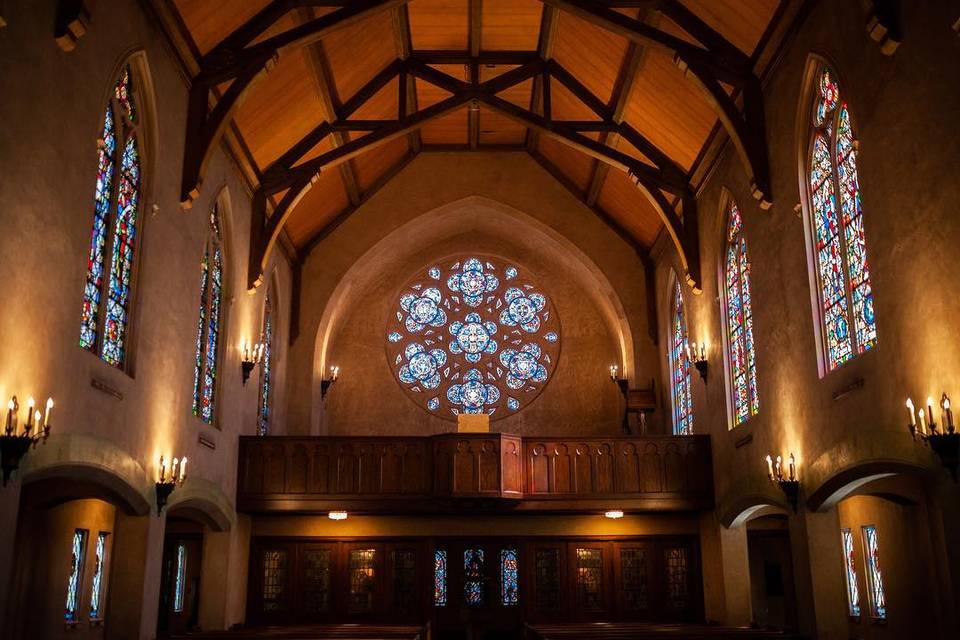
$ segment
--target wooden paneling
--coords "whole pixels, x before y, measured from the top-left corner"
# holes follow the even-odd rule
[[[551,79],[551,91],[552,115],[555,120],[598,120],[602,119],[589,107],[581,101],[563,85],[555,79]]]
[[[648,247],[652,246],[662,226],[662,222],[656,210],[643,193],[624,172],[612,168],[608,173],[598,199],[597,204],[643,244]]]
[[[480,128],[479,139],[481,145],[494,144],[523,144],[526,134],[526,127],[503,115],[481,105],[479,124]]]
[[[464,50],[468,49],[468,9],[466,0],[418,0],[409,4],[409,17],[411,28],[413,49],[431,49]]]
[[[565,144],[547,136],[540,136],[538,144],[538,151],[555,167],[581,192],[586,190],[592,174],[594,164],[594,160],[585,154],[572,148]],[[596,139],[597,134],[589,134],[589,137]]]
[[[698,0],[679,0],[706,23],[745,53],[752,54],[756,46],[777,8],[779,0]]]
[[[409,152],[409,146],[407,137],[401,137],[362,154],[353,160],[354,167],[361,192],[365,191],[375,185],[383,175],[395,167],[404,159]]]
[[[509,434],[470,434],[443,434],[426,437],[241,437],[238,479],[238,503],[240,510],[309,512],[338,508],[374,512],[432,511],[457,510],[459,499],[490,499],[485,508],[494,509],[504,498],[519,501],[513,509],[581,512],[610,507],[640,510],[700,509],[712,505],[712,475],[709,436],[670,436],[639,438],[537,439]]]
[[[628,43],[626,39],[570,14],[561,12],[554,48],[554,59],[604,102],[609,101]]]
[[[176,7],[180,14],[201,54],[205,54],[224,38],[266,6],[272,0],[225,0],[214,2],[207,0],[174,0]]]
[[[330,222],[349,205],[349,200],[343,186],[343,182],[337,168],[321,172],[317,181],[297,205],[287,222],[286,228],[291,240],[296,247],[301,248],[319,231]]]
[[[423,144],[466,144],[468,140],[468,106],[460,109],[449,114],[432,120],[420,129]]]
[[[335,31],[322,41],[332,73],[337,96],[340,102],[346,101],[352,96],[375,75],[396,58],[393,27],[390,12],[385,11],[374,15],[347,28]]]
[[[481,44],[483,50],[533,50],[537,49],[542,12],[542,3],[537,0],[484,0],[482,7],[482,27]]]

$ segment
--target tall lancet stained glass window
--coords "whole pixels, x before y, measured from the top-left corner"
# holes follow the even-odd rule
[[[732,199],[728,209],[728,222],[724,270],[724,278],[727,344],[730,369],[729,373],[732,393],[732,416],[734,426],[742,424],[759,411],[751,297],[750,264],[746,241],[743,236],[741,211]]]
[[[871,613],[874,618],[885,619],[887,614],[884,585],[881,570],[878,538],[876,527],[872,525],[864,525],[862,529],[864,553],[864,561],[866,572]]]
[[[872,288],[866,253],[862,211],[857,169],[857,144],[853,134],[848,104],[841,99],[839,87],[832,71],[824,65],[817,74],[816,97],[812,115],[808,168],[811,232],[818,287],[819,314],[822,324],[822,341],[827,372],[874,346],[877,340]]]
[[[94,199],[93,225],[89,251],[80,330],[80,346],[97,354],[106,362],[119,368],[125,367],[128,350],[133,276],[140,218],[141,176],[141,113],[136,105],[137,97],[133,71],[127,65],[121,73],[104,112],[97,153],[98,167]]]
[[[265,435],[269,433],[272,392],[272,382],[274,350],[273,338],[274,334],[273,291],[268,288],[265,298],[261,336],[261,342],[263,349],[260,366],[259,400],[258,407],[258,435]]]
[[[221,223],[218,207],[214,206],[210,213],[209,224],[209,236],[201,266],[201,289],[198,328],[196,343],[195,369],[192,412],[209,425],[214,422],[219,352],[224,259],[222,241]]]
[[[673,296],[671,329],[670,356],[671,375],[674,421],[674,433],[678,435],[688,435],[692,434],[693,419],[688,335],[683,298],[679,281],[675,281]]]
[[[854,546],[854,541],[852,531],[847,528],[841,529],[844,558],[844,563],[848,600],[848,611],[851,616],[860,616],[861,610],[859,589],[855,563]]]

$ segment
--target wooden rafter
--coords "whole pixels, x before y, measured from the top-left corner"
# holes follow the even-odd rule
[[[567,12],[638,44],[665,48],[673,52],[675,61],[687,76],[696,80],[715,109],[740,155],[751,182],[753,194],[764,208],[771,206],[772,198],[762,93],[759,80],[752,71],[749,57],[738,49],[677,0],[661,0],[654,5],[677,24],[700,42],[702,47],[613,10],[609,4],[590,0],[541,0],[545,4]],[[743,89],[743,114],[721,86],[721,82]]]
[[[392,15],[392,22],[397,58],[402,61],[408,59],[412,51],[412,38],[409,21],[408,6],[404,4],[394,9]],[[398,117],[403,117],[417,111],[417,98],[416,87],[414,78],[403,72],[398,79]],[[419,130],[409,133],[409,145],[414,154],[418,153],[422,147],[422,140]]]
[[[481,46],[482,22],[482,0],[468,0],[468,47],[472,60],[469,66],[469,74],[472,84],[478,84],[480,68],[479,64],[473,61],[480,54]],[[475,149],[479,146],[480,126],[480,119],[479,106],[473,102],[468,110],[468,139],[470,148]]]
[[[559,21],[559,11],[554,7],[544,4],[541,19],[540,31],[538,41],[538,54],[541,59],[548,60],[552,59],[554,45]],[[531,93],[530,110],[544,116],[543,103],[543,95],[545,86],[549,81],[548,75],[544,74],[534,80]],[[532,129],[528,129],[526,139],[527,149],[532,153],[538,148],[538,133]]]

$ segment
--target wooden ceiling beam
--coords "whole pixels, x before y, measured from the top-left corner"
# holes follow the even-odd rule
[[[481,48],[482,24],[482,0],[468,0],[468,47],[472,59],[480,55]],[[480,115],[479,108],[474,102],[468,110],[468,142],[472,150],[479,146],[480,124]],[[468,67],[471,84],[479,84],[479,64],[472,60]]]
[[[538,56],[544,60],[551,60],[559,21],[559,11],[554,7],[544,4],[541,19],[541,23],[538,44]],[[543,95],[545,83],[549,81],[546,77],[535,78],[531,92],[530,111],[544,116],[544,104]],[[526,137],[526,145],[528,150],[532,152],[537,149],[538,132],[528,127]]]
[[[540,59],[540,55],[534,51],[482,51],[475,55],[466,50],[415,50],[410,53],[409,58],[427,64],[436,64],[440,65],[455,64],[469,65],[473,64],[486,65],[504,65],[523,64]]]
[[[394,9],[392,13],[392,25],[398,61],[405,61],[410,57],[412,50],[412,37],[409,19],[408,6],[404,4]],[[404,71],[398,79],[398,117],[403,117],[416,112],[418,109],[415,79]],[[411,150],[415,155],[422,149],[422,138],[419,130],[410,133],[408,142]]]
[[[331,33],[355,24],[374,14],[405,4],[408,0],[355,0],[331,13],[311,20],[256,44],[248,44],[268,29],[299,3],[288,0],[274,0],[246,23],[229,35],[200,60],[200,70],[192,79],[189,93],[181,185],[181,204],[188,209],[199,193],[201,181],[213,150],[225,131],[242,99],[251,86],[274,65],[280,52],[286,48],[301,47],[320,40]],[[213,109],[209,111],[207,104],[211,90],[219,84],[232,81]]]

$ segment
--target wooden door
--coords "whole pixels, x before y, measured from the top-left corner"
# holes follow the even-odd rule
[[[340,572],[338,568],[338,546],[336,542],[330,543],[308,543],[298,546],[296,561],[296,580],[291,580],[295,585],[295,606],[301,621],[309,623],[328,622],[336,619],[338,610],[336,577]]]
[[[569,617],[569,594],[567,543],[560,541],[532,542],[526,545],[526,552],[524,580],[526,588],[524,598],[526,615],[529,621],[543,623],[564,620]]]
[[[165,537],[163,554],[158,622],[158,633],[180,633],[197,628],[199,623],[199,598],[202,561],[202,535],[194,534],[177,534]]]
[[[572,576],[569,594],[569,611],[574,619],[586,621],[594,620],[599,621],[612,620],[613,607],[611,594],[612,560],[612,543],[601,541],[583,540],[568,543],[568,564]]]
[[[614,590],[616,598],[617,619],[627,621],[643,621],[653,619],[654,599],[657,585],[655,564],[657,560],[655,546],[652,542],[638,540],[614,543]]]
[[[382,620],[384,616],[387,583],[385,576],[384,544],[377,542],[355,542],[344,544],[342,560],[345,570],[342,574],[341,592],[346,596],[346,601],[339,603],[338,608],[347,621],[373,621]]]
[[[294,574],[296,548],[292,542],[266,540],[256,543],[251,550],[248,594],[248,618],[251,624],[289,624],[295,617],[295,595],[296,591],[293,578]]]

